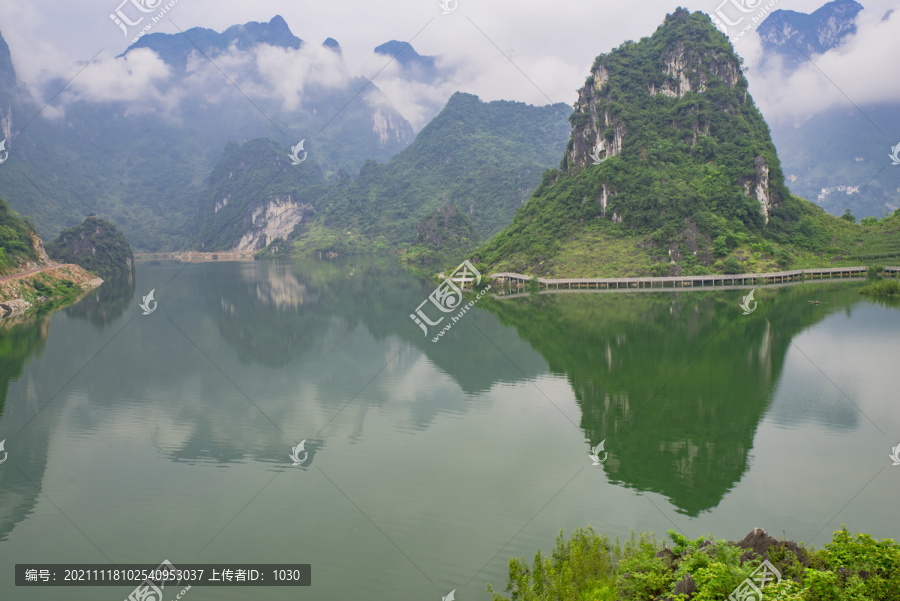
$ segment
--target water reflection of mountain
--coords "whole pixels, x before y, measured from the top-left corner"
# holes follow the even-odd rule
[[[196,291],[215,315],[223,339],[234,348],[243,363],[255,362],[274,367],[282,366],[292,361],[296,356],[312,346],[314,340],[321,337],[327,328],[327,315],[323,313],[315,287],[298,279],[290,265],[266,261],[249,264],[235,264],[207,265],[195,276]]]
[[[75,304],[66,308],[66,313],[73,317],[85,319],[102,330],[104,328],[118,318],[127,310],[133,297],[135,289],[134,279],[129,272],[128,277],[110,278],[106,279],[102,285],[88,293]]]
[[[858,301],[855,290],[824,286],[817,295],[828,294],[828,309],[812,310],[808,304],[810,286],[758,292],[759,308],[752,316],[743,316],[737,307],[738,292],[537,295],[527,298],[491,301],[485,304],[504,324],[511,325],[548,360],[552,372],[567,375],[582,411],[582,427],[593,445],[605,439],[610,458],[604,465],[610,478],[632,488],[665,494],[680,511],[692,516],[716,506],[747,469],[748,455],[758,424],[768,406],[793,337],[828,314],[843,309]]]
[[[55,385],[61,387],[72,374],[79,373],[54,402],[54,410],[71,398],[87,399],[84,408],[67,416],[73,427],[87,434],[121,420],[121,430],[139,424],[152,424],[157,448],[175,461],[232,463],[250,458],[280,462],[286,459],[284,443],[270,423],[315,423],[319,416],[331,417],[359,390],[365,388],[364,401],[343,408],[340,419],[350,429],[361,429],[368,411],[391,402],[395,396],[391,376],[366,383],[394,358],[387,372],[406,378],[434,377],[424,362],[435,364],[467,393],[474,394],[501,382],[514,382],[547,371],[545,360],[488,312],[467,316],[504,349],[488,344],[475,328],[432,344],[407,316],[435,286],[411,276],[393,262],[368,258],[339,262],[313,262],[298,265],[264,262],[193,265],[169,284],[156,284],[159,309],[149,316],[141,315],[111,323],[115,311],[103,308],[105,300],[117,306],[131,289],[125,287],[122,296],[100,296],[95,307],[76,316],[65,310],[54,317],[52,354],[41,368],[64,378]],[[416,394],[400,419],[410,428],[424,429],[441,413],[470,411],[473,405],[462,394]],[[19,367],[3,369],[3,376],[20,373],[28,348],[39,348],[33,329],[3,337],[18,354]],[[35,372],[45,399],[58,392],[41,372]],[[245,411],[244,421],[217,418],[221,413],[231,415]],[[412,390],[430,390],[431,382],[413,382]],[[319,426],[311,427],[290,444],[314,434]],[[325,447],[310,440],[311,455]],[[144,275],[153,281],[155,266]],[[99,323],[111,324],[106,329],[92,327]],[[17,404],[27,404],[20,391]]]
[[[50,331],[51,314],[37,317],[27,317],[17,321],[3,320],[0,324],[0,431],[0,440],[6,440],[6,451],[11,454],[0,472],[0,540],[5,540],[19,522],[25,519],[35,507],[46,467],[48,442],[55,418],[46,415],[34,420],[22,431],[14,434],[21,424],[26,423],[53,394],[51,383],[33,374],[28,381],[26,394],[5,411],[11,381],[21,378],[29,360],[43,351]],[[134,284],[127,281],[121,282],[107,281],[99,288],[90,292],[76,303],[64,309],[66,315],[85,319],[101,329],[124,312],[133,294]],[[83,360],[83,348],[79,348],[80,337],[76,336],[65,342],[73,347],[69,356],[73,361]],[[58,366],[64,370],[68,367]]]
[[[7,460],[0,470],[0,541],[7,539],[9,534],[36,506],[39,491],[35,483],[39,484],[46,468],[47,442],[47,425],[24,431],[21,436],[14,436],[15,424],[22,423],[26,415],[34,411],[36,398],[28,398],[25,403],[13,403],[4,414],[4,410],[10,382],[22,376],[25,365],[32,356],[42,351],[49,332],[50,316],[45,316],[7,325],[0,325],[0,419],[0,440],[6,440]],[[24,478],[16,466],[22,469],[33,481]]]
[[[2,417],[9,386],[12,379],[20,377],[28,358],[43,348],[49,331],[50,317],[46,315],[38,318],[28,318],[18,322],[6,321],[0,322],[0,417]]]
[[[223,338],[234,348],[241,360],[275,367],[284,365],[316,348],[331,327],[340,327],[349,331],[362,324],[377,341],[394,335],[422,350],[433,363],[452,377],[468,395],[483,392],[499,382],[514,382],[533,377],[547,370],[544,360],[520,340],[514,331],[500,324],[494,316],[483,311],[469,314],[453,336],[445,336],[437,345],[427,338],[408,316],[436,287],[433,282],[412,276],[394,261],[369,257],[350,257],[336,261],[298,261],[294,263],[259,262],[241,267],[241,278],[227,277],[215,270],[206,270],[198,280],[198,293],[205,296],[207,305],[217,312],[217,322]],[[216,267],[235,269],[233,264]]]

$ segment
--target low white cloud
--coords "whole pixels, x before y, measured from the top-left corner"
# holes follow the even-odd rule
[[[821,55],[813,56],[811,62],[805,62],[791,73],[780,61],[765,60],[758,39],[745,49],[745,58],[750,67],[751,94],[769,121],[802,121],[816,114],[832,108],[855,105],[860,106],[900,100],[900,78],[893,76],[894,71],[885,69],[895,57],[900,56],[900,11],[895,11],[885,19],[882,11],[862,10],[857,19],[857,33],[848,36],[840,46]]]
[[[80,101],[99,102],[121,101],[140,104],[158,102],[163,98],[158,85],[170,77],[170,68],[151,50],[143,48],[135,50],[120,58],[108,57],[100,57],[89,65],[67,86],[64,97],[66,102]]]
[[[237,93],[235,87],[248,98],[275,102],[281,110],[292,111],[301,106],[304,93],[311,86],[319,90],[346,86],[351,79],[338,54],[326,48],[305,44],[299,49],[286,49],[262,44],[247,50],[238,50],[233,46],[226,51],[208,57],[195,52],[188,58],[186,73],[178,73],[150,48],[135,49],[120,57],[102,56],[87,66],[65,89],[53,108],[48,107],[47,117],[60,117],[68,105],[81,101],[99,103],[123,103],[128,114],[155,110],[170,117],[176,117],[181,102],[187,98],[214,104]]]
[[[278,101],[284,110],[295,110],[300,106],[305,90],[311,87],[322,89],[341,88],[349,84],[350,76],[339,55],[330,49],[311,44],[304,44],[298,50],[263,45],[255,46],[252,50],[243,52],[233,48],[226,54],[219,56],[215,62],[223,64],[225,73],[240,71],[243,77],[239,86],[244,93],[254,97],[265,98]]]
[[[554,4],[539,0],[521,0],[512,5],[498,0],[460,1],[454,13],[442,16],[438,1],[398,0],[389,6],[367,0],[344,0],[340,3],[286,3],[279,0],[263,0],[251,3],[239,0],[180,0],[151,31],[176,35],[197,26],[221,31],[232,25],[253,21],[268,22],[276,13],[283,16],[295,34],[306,42],[300,51],[261,46],[250,52],[230,51],[219,57],[221,67],[250,98],[276,99],[286,111],[301,106],[309,85],[340,86],[352,76],[371,78],[389,101],[419,130],[456,90],[476,94],[485,101],[504,99],[544,105],[550,102],[573,103],[595,56],[631,40],[650,35],[678,5],[710,13],[722,0],[646,0],[641,3],[562,0]],[[77,77],[71,87],[88,74],[91,80],[61,99],[123,100],[136,110],[145,101],[175,107],[181,98],[151,58],[111,59],[130,43],[109,17],[121,0],[80,0],[76,3],[60,3],[56,0],[34,0],[28,3],[0,2],[0,32],[9,43],[17,74],[41,104],[59,90],[45,85],[50,80],[66,82],[79,70],[78,60],[87,60],[103,47],[102,60]],[[891,6],[900,7],[897,0],[864,0],[859,32],[841,48],[816,59],[820,68],[857,104],[895,100],[900,80],[885,75],[898,52],[898,11],[885,23],[879,20]],[[768,118],[805,119],[817,112],[848,101],[817,69],[806,67],[788,77],[776,71],[755,72],[753,35],[746,35],[736,47],[750,65],[751,91]],[[390,40],[409,40],[419,54],[439,56],[446,73],[438,83],[410,79],[393,64],[380,73],[387,59],[371,49]],[[234,91],[217,70],[198,61],[182,87],[188,93],[201,92],[212,101]],[[827,0],[780,0],[775,8],[811,12]],[[319,46],[328,35],[341,42],[346,66],[330,51]],[[55,109],[48,107],[42,115],[51,116]]]

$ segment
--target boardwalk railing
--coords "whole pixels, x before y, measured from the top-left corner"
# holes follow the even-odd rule
[[[520,286],[532,280],[536,280],[542,288],[555,289],[599,288],[664,288],[693,287],[782,283],[812,279],[854,277],[865,275],[869,269],[864,266],[806,269],[770,273],[721,275],[656,277],[608,278],[541,278],[510,272],[498,272],[488,276],[491,280],[512,286]],[[884,276],[895,277],[900,275],[900,267],[884,267]]]

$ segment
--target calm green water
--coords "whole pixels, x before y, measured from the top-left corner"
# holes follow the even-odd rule
[[[182,264],[141,265],[135,288],[107,285],[78,304],[38,321],[0,330],[0,433],[10,457],[0,468],[0,599],[120,601],[133,587],[14,589],[13,564],[30,563],[312,563],[311,588],[191,588],[188,600],[438,600],[455,588],[458,601],[486,599],[485,582],[504,587],[508,558],[550,549],[557,531],[590,524],[609,535],[627,537],[630,528],[737,539],[756,526],[820,547],[841,524],[882,537],[900,538],[900,471],[887,456],[900,441],[900,404],[897,399],[900,310],[862,299],[850,282],[756,289],[757,310],[745,317],[737,305],[746,290],[563,294],[481,300],[435,344],[408,317],[435,287],[390,263],[353,259],[341,262]],[[137,304],[154,288],[157,311],[144,316]],[[606,462],[592,466],[589,450],[605,439]],[[306,463],[294,467],[288,454],[305,439]]]

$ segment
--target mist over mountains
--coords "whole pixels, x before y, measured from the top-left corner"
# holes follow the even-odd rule
[[[264,22],[247,22],[218,31],[198,26],[177,34],[148,33],[120,54],[74,65],[64,76],[27,87],[16,76],[10,49],[0,35],[0,124],[10,159],[0,167],[0,194],[21,214],[30,216],[45,239],[95,213],[116,224],[138,252],[193,248],[265,247],[277,232],[281,237],[302,236],[316,248],[351,249],[348,232],[358,231],[399,244],[414,239],[417,226],[441,207],[451,205],[469,215],[479,236],[490,236],[505,227],[540,182],[541,171],[558,163],[571,126],[564,121],[572,109],[564,104],[526,109],[522,103],[485,103],[468,94],[448,103],[447,87],[455,82],[454,65],[440,56],[422,55],[406,42],[390,39],[372,50],[387,66],[370,79],[349,72],[339,40],[310,41],[296,36],[281,15]],[[791,114],[801,109],[780,100],[779,85],[794,90],[813,68],[808,58],[822,65],[858,50],[863,36],[881,35],[898,17],[889,14],[873,16],[853,0],[834,0],[811,14],[774,10],[758,29],[763,53],[748,76],[753,91],[779,153],[788,189],[838,214],[849,203],[855,216],[880,215],[900,206],[899,170],[882,171],[890,145],[887,132],[900,131],[900,113],[893,102],[811,109],[804,119]],[[277,174],[301,139],[308,154],[300,173]],[[428,136],[414,146],[417,131]]]
[[[87,65],[46,107],[41,108],[16,81],[8,47],[0,44],[0,98],[11,157],[0,174],[0,194],[13,199],[17,211],[30,215],[46,237],[94,212],[116,222],[139,250],[154,250],[184,247],[191,237],[199,199],[206,197],[207,178],[229,142],[266,137],[282,143],[286,151],[303,139],[310,158],[328,176],[344,170],[355,174],[366,160],[385,161],[412,142],[415,133],[407,120],[392,107],[371,81],[347,73],[338,44],[317,45],[304,42],[291,33],[283,19],[275,17],[268,23],[251,23],[232,27],[221,33],[196,27],[177,35],[154,33],[143,36],[120,56]],[[66,82],[54,81],[59,90]]]
[[[762,45],[758,63],[752,67],[753,81],[751,87],[769,124],[782,161],[787,183],[792,192],[820,205],[829,213],[840,214],[847,208],[858,218],[883,215],[900,208],[900,171],[892,168],[888,155],[892,147],[900,142],[900,85],[893,95],[875,82],[883,81],[874,67],[891,55],[900,22],[900,15],[891,12],[875,14],[853,0],[834,0],[809,14],[786,10],[774,10],[756,30]],[[896,82],[896,78],[888,75],[886,81]]]

